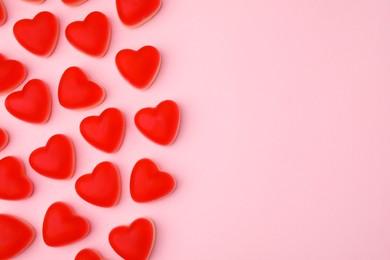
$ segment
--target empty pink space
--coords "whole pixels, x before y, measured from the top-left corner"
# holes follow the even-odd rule
[[[15,215],[27,221],[35,228],[36,236],[32,244],[15,259],[72,259],[84,248],[95,248],[106,259],[119,259],[108,240],[108,235],[115,226],[128,225],[138,218],[147,217],[152,219],[156,230],[156,238],[150,259],[174,260],[227,259],[298,260],[390,260],[390,72],[390,2],[385,0],[342,0],[316,1],[304,0],[246,1],[164,0],[158,14],[138,28],[128,28],[119,20],[114,1],[87,1],[79,6],[69,6],[59,1],[49,1],[36,5],[23,1],[3,0],[7,13],[7,20],[0,28],[0,53],[7,58],[21,61],[28,70],[27,78],[15,91],[20,91],[28,80],[38,78],[46,82],[53,96],[51,117],[45,125],[30,124],[13,117],[3,105],[8,94],[0,95],[0,125],[9,135],[9,143],[0,153],[0,157],[17,156],[24,161],[27,175],[34,184],[34,193],[27,199],[19,201],[0,200],[0,213]],[[45,144],[49,137],[59,133],[69,136],[74,143],[77,159],[74,177],[69,180],[55,180],[43,177],[34,171],[28,163],[29,153]],[[91,231],[85,239],[67,246],[55,248],[46,246],[42,237],[43,218],[48,207],[57,200],[71,204],[76,212],[90,221]],[[119,203],[113,208],[97,207],[81,199],[74,189],[75,181],[103,161],[115,162],[121,174],[122,191]],[[20,19],[33,17],[42,10],[53,12],[61,23],[58,44],[49,58],[39,57],[25,50],[13,36],[13,25]],[[181,125],[174,143],[169,146],[160,146],[150,141],[137,130],[133,120],[136,112],[145,107],[152,107],[164,100],[174,100],[180,108]],[[176,187],[173,193],[163,199],[148,203],[137,203],[132,200],[129,190],[130,174],[135,163],[142,158],[151,158],[175,177]],[[111,154],[95,149],[84,140],[79,131],[79,124],[86,116],[97,115],[110,106],[122,110],[126,121],[126,131],[120,150]],[[95,58],[76,50],[65,38],[65,27],[73,21],[82,21],[91,11],[101,11],[109,19],[112,31],[110,46],[103,58]],[[105,99],[99,106],[83,110],[69,110],[61,106],[57,98],[58,84],[64,71],[71,66],[78,66],[106,91]],[[137,50],[146,45],[156,46],[161,55],[161,68],[153,84],[146,90],[136,89],[122,77],[115,64],[115,56],[122,49]]]

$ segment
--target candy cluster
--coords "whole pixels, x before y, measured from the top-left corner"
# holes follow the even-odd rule
[[[6,110],[16,118],[31,124],[44,124],[50,120],[53,103],[53,95],[47,84],[41,79],[29,79],[20,90],[16,90],[28,78],[28,71],[25,65],[19,61],[0,55],[0,95],[6,95],[5,104]],[[78,155],[72,140],[69,136],[59,133],[50,137],[45,145],[34,150],[30,154],[28,163],[35,172],[46,178],[64,180],[72,178],[75,174]],[[43,222],[42,235],[45,244],[51,247],[58,247],[79,241],[89,234],[91,226],[87,218],[78,215],[69,203],[58,201],[51,204],[42,218]],[[99,207],[114,207],[121,199],[121,174],[117,166],[109,161],[104,161],[96,165],[92,172],[80,176],[75,183],[75,192],[85,201]],[[60,34],[59,27],[59,19],[52,12],[42,11],[31,19],[21,19],[13,25],[13,34],[20,45],[32,54],[48,58],[55,51]],[[89,116],[80,121],[79,129],[81,136],[93,147],[107,153],[115,153],[121,148],[126,131],[126,116],[119,108],[111,107],[102,111],[100,115]],[[75,111],[88,109],[99,106],[105,99],[105,89],[91,79],[80,67],[72,66],[65,70],[59,80],[57,96],[59,104],[64,108]],[[94,11],[87,15],[83,21],[76,21],[67,25],[64,36],[74,48],[97,59],[104,56],[110,46],[111,36],[110,20],[101,12]],[[180,114],[178,105],[173,100],[165,100],[153,107],[143,108],[134,115],[134,122],[137,128],[144,136],[157,144],[165,146],[173,143],[179,130]],[[108,241],[115,252],[124,259],[149,259],[155,239],[155,227],[153,221],[148,218],[138,218],[129,225],[119,226],[111,230],[108,236]],[[136,89],[147,89],[152,85],[159,72],[161,60],[159,51],[154,46],[144,46],[138,50],[124,49],[119,51],[115,58],[115,63],[120,74]],[[163,198],[174,190],[176,184],[174,178],[171,174],[161,171],[153,160],[143,157],[134,166],[130,177],[129,190],[131,197],[135,202],[144,203]],[[34,185],[26,171],[24,162],[15,155],[3,157],[0,161],[0,199],[10,201],[25,199],[33,195]],[[0,211],[0,259],[9,259],[22,253],[35,239],[35,229],[26,220]],[[160,0],[116,0],[117,13],[123,24],[131,28],[138,27],[152,18],[159,11],[161,4]],[[104,259],[96,249],[85,248],[76,255],[74,259]],[[0,128],[0,152],[7,146],[9,137],[6,130]],[[7,21],[6,5],[0,0],[0,26]],[[64,4],[76,7],[88,0],[61,0]],[[24,0],[36,4],[42,4],[45,0]]]

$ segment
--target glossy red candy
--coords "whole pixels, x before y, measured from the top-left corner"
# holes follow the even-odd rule
[[[25,0],[23,1],[29,2],[35,4],[40,4],[46,1],[44,0]]]
[[[9,139],[8,134],[4,129],[0,128],[0,151],[1,151],[8,145]]]
[[[44,242],[49,246],[55,247],[67,245],[80,240],[87,236],[90,230],[90,226],[88,221],[84,218],[75,214],[74,210],[67,204],[63,202],[54,202],[48,209],[46,213],[44,218],[42,231],[43,237]]]
[[[19,159],[13,156],[9,156],[0,160],[0,199],[11,200],[19,200],[24,199],[30,197],[33,191],[33,185],[30,179],[26,176],[25,168],[23,162]]]
[[[152,160],[148,159],[140,159],[134,166],[131,174],[130,183],[130,194],[134,201],[139,202],[148,202],[159,199],[169,194],[174,190],[175,186],[175,179],[168,173],[160,171],[157,166]]]
[[[51,137],[48,141],[46,145],[35,150],[30,154],[29,161],[32,168],[40,174],[47,177],[55,179],[68,179],[72,177],[74,173],[75,167],[75,150],[71,139],[66,136],[61,134],[58,134]]]
[[[18,61],[14,60],[9,60],[0,54],[0,94],[3,94],[12,90],[19,86],[24,80],[25,79],[27,75],[27,71],[24,65]]]
[[[89,79],[87,75],[78,67],[71,67],[66,69],[61,78],[58,89],[58,98],[61,105],[66,108],[71,109],[81,109],[90,108],[98,105],[104,100],[105,94],[104,90],[98,85]]]
[[[75,260],[103,260],[102,256],[95,250],[88,248],[86,248],[82,250],[76,255]]]
[[[125,259],[138,260],[144,260],[148,259],[150,255],[153,248],[155,236],[155,230],[153,222],[148,219],[144,218],[140,218],[132,222],[131,226],[119,226],[115,228],[110,232],[109,237],[109,242],[111,246],[118,255]]]
[[[32,20],[28,19],[22,19],[15,23],[13,30],[15,37],[20,44],[27,50],[34,54],[41,56],[49,56],[54,50],[57,44],[59,33],[59,24],[57,18],[50,12],[45,11],[37,14]]]
[[[121,183],[119,171],[117,167],[113,164],[109,162],[102,162],[97,165],[94,169],[92,173],[83,175],[76,181],[75,186],[76,191],[81,198],[94,205],[102,207],[111,207],[117,204],[119,200],[120,196],[121,188]]]
[[[6,8],[5,7],[2,1],[3,0],[0,0],[0,25],[2,25],[6,22],[7,18]]]
[[[158,104],[156,108],[144,108],[137,112],[134,119],[136,125],[142,134],[151,140],[161,145],[166,145],[171,144],[174,140],[178,132],[180,120],[180,116],[179,109],[176,103],[170,100],[166,100]]]
[[[51,96],[50,91],[47,85],[41,80],[37,79],[32,80],[28,81],[22,90],[12,93],[8,95],[5,101],[5,107],[11,114],[17,118],[27,122],[34,123],[46,123],[50,117],[52,104]]]
[[[139,89],[146,89],[152,84],[156,77],[158,73],[160,67],[161,59],[160,55],[158,51],[155,47],[151,46],[145,46],[137,51],[126,49],[119,51],[116,56],[116,64],[118,69],[121,74],[130,84]]]
[[[117,151],[120,147],[122,143],[124,137],[125,129],[125,119],[121,111],[115,108],[108,108],[102,112],[99,116],[91,116],[84,119],[82,121],[80,124],[80,131],[85,140],[89,143],[96,148],[108,153],[112,153]]]
[[[23,220],[15,216],[10,215],[6,214],[0,214],[0,259],[10,259],[17,256],[29,246],[33,241],[35,237],[35,232],[33,228],[30,224]],[[24,259],[28,259],[27,257]]]
[[[152,18],[159,10],[161,6],[161,0],[116,0],[116,4],[118,15],[121,21],[126,25],[133,28],[139,26],[143,24]]]
[[[68,40],[75,48],[83,52],[92,56],[101,57],[105,54],[109,46],[111,35],[111,31],[109,22],[107,18],[103,13],[95,11],[91,13],[86,17],[84,21],[77,21],[72,23],[67,26],[65,33]]]
[[[82,4],[88,0],[62,0],[63,3],[67,5],[73,6],[77,6]]]

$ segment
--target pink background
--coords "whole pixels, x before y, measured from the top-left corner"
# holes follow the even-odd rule
[[[188,259],[339,260],[390,260],[390,47],[390,2],[386,0],[333,0],[321,1],[299,0],[256,0],[238,1],[164,0],[162,8],[155,18],[138,29],[129,29],[122,25],[117,16],[114,1],[90,1],[77,8],[67,7],[58,0],[49,0],[38,6],[15,0],[3,0],[8,9],[9,19],[0,29],[0,52],[9,58],[17,59],[25,63],[29,72],[28,79],[40,78],[48,83],[53,93],[54,105],[51,120],[45,125],[32,125],[14,118],[0,105],[0,126],[8,130],[11,138],[9,146],[0,153],[1,157],[16,155],[25,160],[28,174],[35,184],[35,192],[31,198],[18,202],[0,201],[0,211],[19,215],[33,224],[37,232],[35,242],[16,259],[71,259],[84,247],[97,248],[108,260],[118,258],[107,242],[108,233],[114,226],[128,224],[138,217],[147,216],[154,220],[157,231],[156,244],[150,259],[177,260]],[[57,181],[45,178],[34,172],[26,162],[31,151],[45,144],[48,138],[55,133],[65,133],[74,140],[78,156],[76,174],[70,181]],[[90,220],[92,227],[90,235],[80,242],[59,248],[50,248],[43,243],[41,233],[43,215],[50,204],[60,199],[72,204],[76,211]],[[102,160],[111,160],[118,165],[122,173],[123,189],[121,201],[114,209],[97,208],[80,199],[74,191],[74,183],[79,176],[92,171],[93,167]],[[162,147],[150,142],[137,131],[133,123],[133,116],[141,108],[154,105],[165,99],[174,99],[182,109],[182,124],[177,140],[172,146]],[[52,56],[46,59],[34,56],[22,48],[13,37],[12,27],[17,20],[32,17],[41,10],[49,10],[57,15],[61,24],[61,34],[57,48]],[[83,20],[88,13],[99,9],[110,18],[113,29],[111,46],[105,58],[95,59],[76,51],[63,36],[66,25],[75,20]],[[106,154],[91,147],[81,136],[78,130],[79,123],[85,116],[96,115],[109,106],[118,107],[126,113],[127,129],[123,146],[117,154]],[[154,159],[162,169],[172,173],[177,179],[177,190],[167,198],[149,204],[137,204],[131,200],[128,189],[129,176],[134,163],[143,156]],[[80,112],[66,110],[59,105],[56,94],[59,79],[65,69],[73,65],[82,67],[94,80],[106,89],[107,97],[100,107]],[[161,51],[163,60],[160,75],[148,91],[139,91],[128,85],[118,72],[114,63],[115,53],[124,48],[138,49],[144,45],[154,45]]]

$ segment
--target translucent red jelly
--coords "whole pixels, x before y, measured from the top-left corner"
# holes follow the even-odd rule
[[[86,17],[84,21],[77,21],[73,22],[66,27],[65,33],[66,37],[71,44],[77,49],[83,52],[92,56],[101,57],[105,54],[109,46],[111,35],[111,31],[109,22],[107,18],[103,13],[95,11],[91,13]]]
[[[65,4],[71,6],[77,6],[82,4],[86,2],[87,1],[89,0],[60,0]]]
[[[0,214],[0,259],[10,259],[18,255],[30,245],[33,241],[35,237],[35,232],[32,226],[24,220],[12,215],[4,214]]]
[[[139,260],[143,260],[147,259],[150,255],[153,248],[155,236],[155,230],[153,222],[151,220],[144,218],[137,219],[128,226],[119,226],[115,228],[110,232],[109,237],[109,242],[112,247],[116,253],[120,256],[125,259]]]
[[[75,151],[73,144],[70,138],[62,134],[58,134],[53,136],[48,140],[46,146],[38,148],[31,153],[29,158],[29,162],[31,166],[35,171],[44,176],[55,179],[68,179],[72,177],[74,173],[76,160]]]
[[[95,250],[88,248],[84,248],[86,249],[83,249],[76,255],[75,260],[103,260],[102,256]]]
[[[94,82],[90,80],[83,70],[77,67],[71,67],[66,69],[61,78],[59,83],[58,92],[58,97],[60,104],[64,107],[68,109],[84,109],[94,107],[100,104],[104,100],[105,94],[104,90],[99,85]]]
[[[175,186],[175,179],[168,173],[160,171],[157,166],[152,160],[148,159],[140,159],[134,166],[131,174],[130,183],[130,193],[133,200],[137,202],[148,202],[159,199],[169,194],[174,190]]]
[[[6,22],[7,18],[7,14],[6,9],[2,1],[3,0],[0,0],[0,25],[2,25]]]
[[[32,19],[23,19],[16,22],[13,29],[14,35],[17,41],[27,50],[34,54],[41,56],[49,56],[54,50],[57,44],[59,33],[59,24],[57,18],[50,12],[45,11],[39,13]]]
[[[32,80],[28,81],[21,91],[14,92],[8,95],[5,101],[5,107],[12,115],[21,120],[32,123],[37,123],[41,124],[47,122],[50,116],[52,107],[52,99],[50,91],[46,83],[41,80],[37,79]]]
[[[27,71],[24,65],[20,62],[19,61],[6,59],[3,55],[0,54],[0,94],[3,94],[8,92],[14,89],[20,85],[25,79],[27,75]]]
[[[122,143],[124,137],[125,129],[125,119],[122,113],[119,109],[113,108],[108,108],[102,112],[99,116],[91,116],[84,119],[82,121],[80,124],[80,131],[85,140],[93,146],[98,149],[108,153],[112,153],[117,151],[120,147]]]
[[[120,174],[118,169],[113,163],[109,162],[102,162],[97,165],[94,169],[92,173],[83,175],[76,181],[75,186],[76,191],[81,198],[94,205],[104,207],[111,207],[117,204],[119,200],[121,191],[121,185]]]
[[[180,121],[180,116],[179,109],[176,103],[170,100],[167,100],[160,103],[154,108],[144,108],[137,112],[134,118],[135,123],[140,132],[149,139],[158,144],[163,145],[168,145],[172,143],[175,139],[177,135],[179,127]]]
[[[24,199],[30,197],[33,191],[33,185],[30,179],[27,177],[24,164],[21,160],[14,156],[8,156],[0,160],[0,199],[11,200],[19,200]]]
[[[67,245],[73,243],[82,239],[88,235],[90,230],[90,225],[88,221],[84,218],[75,214],[75,212],[71,206],[66,203],[62,202],[54,202],[47,210],[44,218],[42,232],[44,242],[49,246],[55,247]]]
[[[126,25],[133,28],[139,26],[143,24],[152,18],[159,10],[161,6],[161,0],[142,0],[144,1],[136,0],[116,0],[116,4],[118,15],[121,21]]]
[[[0,151],[1,151],[8,145],[9,139],[8,133],[2,128],[0,128]]]
[[[156,48],[152,46],[145,46],[137,51],[126,49],[119,51],[116,56],[115,61],[118,69],[122,76],[132,85],[137,88],[142,89],[147,89],[152,84],[156,77],[159,71],[161,60],[160,54]]]

